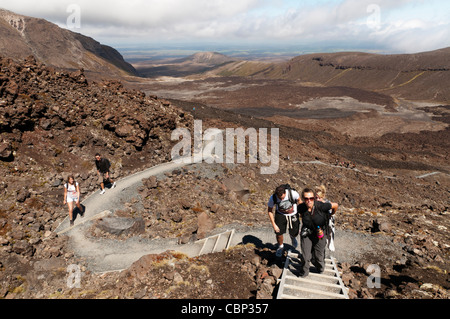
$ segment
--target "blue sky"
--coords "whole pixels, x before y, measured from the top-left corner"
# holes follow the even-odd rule
[[[433,50],[450,46],[450,1],[444,0],[267,0],[83,0],[0,0],[0,7],[22,14],[46,19],[68,29],[93,37],[100,42],[118,47],[137,46],[156,46],[166,44],[215,43],[248,45],[254,47],[269,45],[286,46],[305,46],[321,48],[326,47],[345,48],[387,53],[409,53]]]

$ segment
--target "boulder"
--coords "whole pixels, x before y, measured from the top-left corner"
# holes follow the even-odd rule
[[[126,125],[122,125],[117,128],[116,131],[117,136],[122,137],[127,137],[133,134],[134,129],[132,125],[128,124],[124,124]]]
[[[61,186],[63,184],[63,180],[61,178],[57,178],[51,183],[51,187],[52,187],[56,188]]]
[[[230,201],[234,201],[239,200],[244,202],[247,201],[250,193],[249,186],[248,182],[241,176],[232,176],[234,177],[229,177],[224,179],[223,182],[224,187],[228,190],[227,199]]]
[[[180,198],[178,202],[181,207],[185,210],[187,210],[193,207],[193,204],[189,199],[185,198]]]
[[[372,221],[371,231],[372,233],[381,232],[389,232],[391,229],[391,225],[387,220],[383,219],[376,219]]]
[[[273,284],[270,278],[265,278],[257,292],[256,299],[273,299],[272,293],[273,295],[274,288]]]
[[[105,232],[118,236],[122,235],[137,234],[141,234],[145,232],[145,221],[141,218],[135,218],[115,217],[109,216],[100,219],[96,222],[95,226]]]
[[[183,212],[181,211],[177,212],[172,212],[171,215],[171,220],[176,223],[179,223],[183,221]]]
[[[151,189],[157,188],[158,186],[158,181],[156,177],[157,176],[151,176],[148,178],[143,180],[143,184],[144,184],[146,188]]]
[[[161,254],[151,254],[145,255],[135,262],[127,269],[122,272],[123,278],[130,279],[134,277],[139,280],[139,278],[145,278],[148,272],[152,270],[157,267],[159,262],[163,263],[164,260],[172,258],[174,256],[169,252],[167,251]]]
[[[275,279],[276,280],[281,278],[283,271],[283,269],[278,267],[278,266],[274,264],[274,266],[273,264],[269,270],[269,274],[273,276]]]
[[[224,210],[223,206],[215,203],[215,204],[210,205],[210,210],[212,213],[221,214],[225,211]]]
[[[351,281],[354,277],[351,273],[346,273],[342,275],[341,278],[344,284],[347,286],[349,285]]]
[[[21,203],[25,202],[26,199],[30,197],[30,193],[27,189],[23,188],[18,192],[16,200]]]
[[[213,222],[206,212],[199,213],[198,220],[197,239],[202,239],[206,237],[208,233],[212,231],[215,227],[214,223]]]
[[[51,126],[52,126],[52,122],[51,120],[47,118],[43,118],[42,120],[41,118],[40,124],[41,128],[47,131],[50,130]]]
[[[18,254],[26,256],[31,257],[34,255],[35,251],[35,249],[28,241],[24,240],[21,240],[14,243],[13,248],[13,252],[17,253]]]
[[[228,190],[233,191],[237,193],[245,190],[249,190],[249,185],[248,183],[243,177],[239,176],[232,176],[234,177],[229,177],[224,179],[223,182],[224,185]]]
[[[12,160],[13,156],[13,150],[10,144],[4,142],[0,144],[0,161],[8,161]]]

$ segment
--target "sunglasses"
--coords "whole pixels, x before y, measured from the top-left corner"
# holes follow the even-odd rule
[[[305,196],[304,200],[306,201],[310,200],[309,201],[316,199],[314,197],[310,197],[306,198]]]

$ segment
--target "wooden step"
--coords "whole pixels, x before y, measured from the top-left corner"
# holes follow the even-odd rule
[[[336,262],[333,257],[325,259],[326,265],[323,273],[319,274],[319,273],[310,272],[307,277],[299,277],[293,272],[298,272],[301,258],[297,258],[293,253],[288,252],[284,266],[282,277],[279,281],[279,288],[277,298],[280,299],[327,298],[342,299],[348,299],[347,289],[340,278],[340,274],[337,268]]]

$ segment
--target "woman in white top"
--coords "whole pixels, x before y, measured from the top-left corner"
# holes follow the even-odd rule
[[[80,204],[80,193],[79,186],[78,182],[75,182],[74,178],[72,175],[68,177],[67,181],[64,185],[64,204],[68,204],[69,213],[70,225],[71,227],[74,223],[73,218],[73,214],[74,204],[74,202],[82,213],[84,211],[83,210]]]
[[[331,217],[330,217],[328,226],[326,234],[327,246],[330,250],[331,251],[335,251],[334,241],[335,229],[335,221],[334,214],[332,210],[329,211]],[[320,186],[315,188],[315,192],[316,198],[317,201],[326,202],[330,202],[326,197],[326,188],[324,185],[320,185]]]

